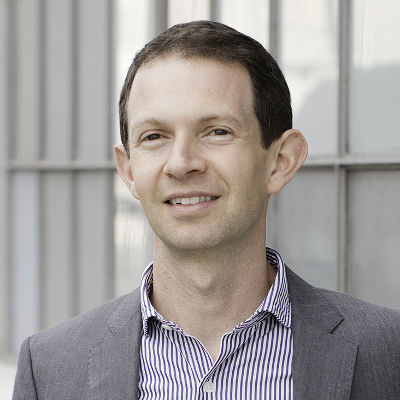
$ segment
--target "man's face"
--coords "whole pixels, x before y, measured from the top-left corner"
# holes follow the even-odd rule
[[[270,173],[268,166],[269,152],[262,147],[258,121],[254,112],[251,81],[248,72],[240,64],[227,65],[212,59],[198,58],[186,58],[173,55],[164,58],[158,58],[140,68],[133,83],[128,104],[128,121],[130,141],[130,161],[134,185],[132,191],[140,201],[156,236],[167,246],[182,250],[208,249],[230,243],[262,234],[265,230],[265,219],[267,203],[267,184]]]

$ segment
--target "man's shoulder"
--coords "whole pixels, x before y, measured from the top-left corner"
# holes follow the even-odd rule
[[[287,270],[290,293],[290,297],[296,313],[309,321],[314,321],[318,323],[324,320],[332,319],[335,323],[320,325],[332,329],[332,333],[345,336],[347,340],[357,342],[364,339],[370,342],[371,338],[375,340],[382,340],[382,334],[395,336],[392,340],[397,341],[400,347],[400,335],[397,334],[400,330],[400,310],[370,303],[352,296],[344,293],[312,286],[299,277],[292,270]]]
[[[15,398],[27,398],[27,392],[32,396],[36,393],[38,398],[68,398],[73,399],[84,398],[84,393],[87,388],[90,359],[96,355],[96,349],[114,337],[121,336],[129,334],[131,327],[136,326],[138,332],[141,328],[140,297],[137,289],[131,293],[111,300],[104,304],[82,315],[62,323],[56,326],[37,333],[26,339],[22,345],[19,357],[15,388]]]
[[[343,313],[356,319],[360,319],[367,320],[371,318],[375,319],[379,314],[384,318],[386,317],[400,319],[400,310],[398,309],[372,303],[358,298],[346,293],[321,288],[317,288],[321,293],[325,297],[336,305]]]
[[[347,294],[315,287],[309,284],[296,275],[293,271],[287,268],[289,291],[292,307],[293,336],[295,340],[294,349],[298,346],[310,346],[328,351],[332,343],[336,343],[335,351],[342,361],[353,352],[354,360],[352,391],[354,398],[371,398],[367,393],[380,393],[373,398],[396,398],[400,390],[399,384],[400,380],[400,311],[386,307],[369,303]],[[344,353],[339,354],[342,349],[346,349]],[[317,347],[324,343],[326,347]]]
[[[369,303],[346,294],[323,289],[319,289],[321,294],[327,298],[339,311],[343,315],[343,320],[334,330],[332,334],[357,346],[357,354],[355,367],[353,375],[353,392],[362,394],[361,398],[367,398],[367,393],[373,393],[378,390],[379,394],[374,397],[387,399],[398,398],[400,390],[400,310]]]
[[[68,351],[78,352],[85,350],[107,338],[113,333],[113,328],[118,325],[118,322],[123,323],[120,313],[120,309],[126,320],[130,318],[129,312],[133,315],[135,311],[140,308],[140,301],[138,289],[130,293],[113,299],[83,314],[61,323],[58,325],[36,333],[29,338],[31,351],[40,351],[44,350],[48,352],[56,348],[58,352],[67,347]]]
[[[373,304],[344,293],[323,289],[318,289],[323,296],[334,305],[343,316],[343,323],[337,329],[338,333],[345,332],[348,337],[351,336],[363,340],[367,340],[371,345],[371,340],[378,341],[385,341],[386,344],[395,341],[400,347],[400,310],[375,304]]]

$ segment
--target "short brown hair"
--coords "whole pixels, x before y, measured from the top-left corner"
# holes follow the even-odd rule
[[[121,92],[119,104],[120,132],[122,142],[129,156],[129,143],[127,109],[127,104],[134,77],[141,66],[156,58],[176,53],[184,57],[205,57],[227,63],[232,62],[238,62],[245,67],[249,74],[252,82],[254,99],[253,106],[261,128],[261,138],[263,146],[267,148],[288,129],[292,128],[292,113],[290,92],[285,79],[277,63],[267,50],[258,42],[252,38],[239,32],[232,28],[221,23],[209,21],[195,21],[175,25],[157,36],[136,54],[129,69]]]

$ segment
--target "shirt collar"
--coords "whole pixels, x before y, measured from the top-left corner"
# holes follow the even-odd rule
[[[144,333],[146,335],[148,335],[149,329],[149,319],[154,318],[160,320],[164,320],[160,314],[156,310],[151,303],[150,298],[150,294],[152,289],[153,283],[153,263],[151,262],[146,268],[142,274],[140,291],[141,297],[141,309],[143,325]]]
[[[274,268],[278,270],[274,281],[265,298],[252,316],[248,319],[239,324],[236,328],[246,327],[253,324],[263,318],[270,313],[274,315],[281,324],[288,328],[291,328],[291,305],[289,297],[288,287],[284,261],[280,255],[276,250],[267,247],[266,252],[267,262]]]
[[[244,329],[258,322],[270,313],[274,315],[281,324],[289,328],[291,327],[291,304],[289,298],[288,287],[285,268],[285,265],[279,253],[273,249],[266,247],[266,256],[269,263],[272,267],[277,269],[276,277],[271,287],[263,301],[252,316],[235,327],[234,330]],[[149,332],[149,320],[153,318],[164,324],[174,327],[176,325],[162,317],[153,306],[150,301],[150,295],[153,284],[153,265],[151,262],[146,268],[142,275],[141,282],[141,308],[144,332],[147,336]]]

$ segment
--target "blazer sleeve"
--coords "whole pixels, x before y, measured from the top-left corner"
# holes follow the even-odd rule
[[[12,400],[36,400],[38,399],[33,375],[31,353],[30,350],[30,338],[27,338],[22,344],[19,356],[13,394]]]

